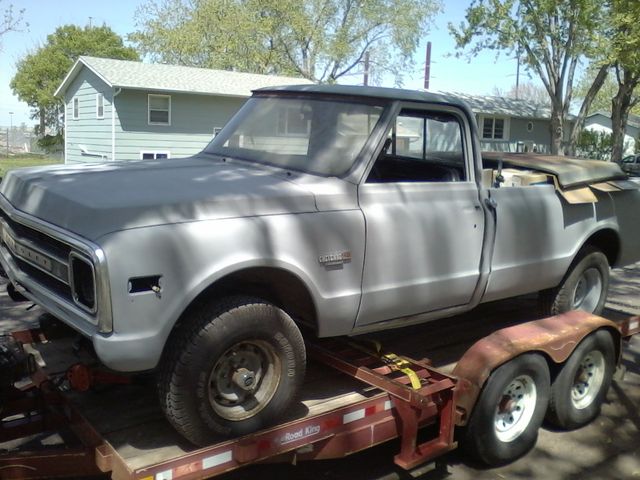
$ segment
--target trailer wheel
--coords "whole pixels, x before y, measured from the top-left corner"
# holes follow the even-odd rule
[[[577,255],[559,286],[539,293],[539,297],[542,314],[547,315],[555,315],[572,310],[582,310],[589,313],[600,314],[603,310],[607,294],[609,282],[610,268],[607,257],[599,250],[590,246],[585,246]]]
[[[608,331],[600,330],[586,337],[574,351],[567,361],[562,367],[552,384],[547,420],[551,424],[564,429],[575,429],[585,425],[594,419],[599,413],[611,383],[615,366],[615,348],[612,335]]]
[[[167,345],[160,368],[158,382],[160,402],[167,417],[177,431],[193,443],[203,446],[215,441],[216,435],[237,436],[255,431],[277,420],[289,406],[303,380],[305,368],[305,348],[301,334],[291,317],[278,307],[259,299],[246,297],[232,297],[221,303],[207,303],[196,309],[184,321],[174,337]]]
[[[544,418],[549,398],[550,380],[548,365],[542,356],[535,354],[524,354],[497,368],[490,376],[483,389],[467,426],[463,440],[466,451],[477,460],[489,465],[501,465],[517,459],[531,449],[535,444],[540,426]]]

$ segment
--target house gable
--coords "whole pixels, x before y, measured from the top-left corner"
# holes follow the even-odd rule
[[[112,114],[113,92],[112,88],[93,72],[86,68],[81,68],[70,82],[64,94],[65,112],[65,163],[103,162],[112,158]],[[77,102],[77,118],[74,118],[74,102]]]

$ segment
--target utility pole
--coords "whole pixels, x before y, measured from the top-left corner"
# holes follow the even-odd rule
[[[365,51],[364,66],[364,81],[363,79],[364,86],[368,86],[369,82],[369,67],[370,63],[369,62],[369,51]]]
[[[517,70],[516,77],[515,98],[519,100],[519,87],[520,67],[520,57],[521,49],[520,51],[520,46],[518,43],[517,52]]]
[[[426,53],[425,65],[424,78],[424,88],[425,90],[429,90],[430,75],[431,53],[431,42],[429,41],[427,42]]]
[[[92,27],[92,18],[94,17],[90,16],[88,17],[89,19],[89,29],[93,28]]]

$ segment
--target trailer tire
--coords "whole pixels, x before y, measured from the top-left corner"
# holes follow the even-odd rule
[[[562,367],[552,384],[548,411],[546,419],[551,424],[557,427],[568,430],[579,428],[587,424],[599,415],[601,407],[611,383],[615,367],[615,347],[612,335],[608,331],[600,330],[584,338]]]
[[[544,358],[537,354],[523,354],[498,367],[487,380],[476,404],[464,433],[463,444],[467,453],[480,462],[494,466],[508,463],[524,455],[535,445],[539,429],[543,421],[549,398],[550,380],[549,368]]]
[[[167,417],[176,430],[193,443],[200,446],[209,444],[221,435],[236,436],[247,434],[264,427],[279,419],[294,399],[304,377],[306,357],[304,343],[300,332],[290,316],[281,309],[261,299],[239,296],[220,301],[204,303],[187,315],[165,349],[159,370],[158,388],[161,405]]]
[[[572,310],[583,310],[597,315],[601,314],[606,300],[609,282],[610,268],[607,257],[597,248],[587,245],[580,250],[561,282],[557,287],[540,292],[539,301],[542,315],[546,316],[560,314]]]

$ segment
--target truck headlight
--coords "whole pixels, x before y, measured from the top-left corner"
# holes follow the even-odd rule
[[[96,300],[96,286],[95,271],[92,262],[84,257],[72,251],[69,256],[69,262],[70,266],[69,273],[69,279],[73,299],[76,304],[83,309],[91,313],[95,313],[97,309]]]

